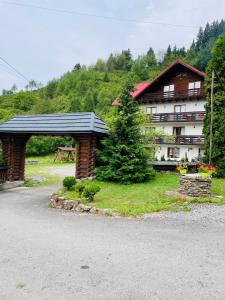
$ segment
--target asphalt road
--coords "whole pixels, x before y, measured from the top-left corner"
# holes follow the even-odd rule
[[[191,213],[172,213],[154,214],[152,217],[140,220],[90,216],[80,216],[70,212],[65,212],[48,208],[47,203],[52,188],[26,189],[21,188],[0,193],[0,300],[15,300],[70,299],[76,300],[91,299],[121,299],[125,300],[154,299],[172,300],[225,299],[225,210],[224,206],[217,207],[203,206]]]

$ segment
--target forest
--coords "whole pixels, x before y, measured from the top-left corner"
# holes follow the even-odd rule
[[[0,123],[16,115],[23,114],[38,114],[89,111],[94,111],[105,120],[110,116],[112,110],[111,103],[118,95],[125,80],[129,73],[135,83],[152,79],[158,74],[175,59],[181,59],[193,65],[204,72],[211,57],[211,51],[216,40],[220,36],[225,34],[225,20],[220,21],[215,21],[210,24],[208,22],[204,28],[200,27],[198,34],[188,49],[184,47],[179,48],[175,45],[168,45],[167,49],[161,53],[160,57],[157,56],[153,48],[151,46],[146,53],[134,58],[129,48],[119,53],[111,53],[107,60],[98,59],[94,65],[86,66],[78,62],[71,66],[71,70],[64,74],[59,79],[52,79],[45,87],[33,80],[27,84],[24,90],[18,91],[15,83],[10,90],[3,90],[0,99]],[[65,140],[61,138],[41,138],[33,137],[28,144],[27,151],[28,155],[42,155],[53,151],[59,145],[72,144],[71,140]]]

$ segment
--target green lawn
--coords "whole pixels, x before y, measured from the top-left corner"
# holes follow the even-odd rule
[[[223,198],[201,198],[188,200],[184,199],[177,199],[173,197],[164,195],[166,191],[175,190],[178,188],[179,175],[175,174],[160,174],[159,172],[154,180],[140,184],[125,185],[95,181],[101,187],[101,191],[95,196],[95,202],[91,205],[101,208],[109,208],[124,216],[139,216],[148,213],[166,210],[176,210],[180,209],[184,210],[188,210],[191,202],[205,202],[223,204],[225,203],[225,179],[213,179],[213,192],[223,196]],[[30,158],[26,160],[38,160],[39,164],[30,165],[26,165],[26,178],[34,176],[40,176],[47,180],[43,183],[37,185],[48,185],[62,182],[62,177],[49,174],[50,169],[62,167],[68,163],[61,163],[59,162],[53,163],[54,157],[53,156]],[[75,191],[67,191],[61,190],[66,198],[66,199],[77,200],[78,196]],[[28,180],[26,183],[27,186],[35,186]]]
[[[50,155],[41,157],[30,157],[26,158],[26,163],[30,161],[37,161],[37,163],[33,164],[26,164],[25,168],[25,184],[27,187],[38,186],[44,186],[52,184],[55,184],[59,182],[62,182],[62,178],[59,176],[50,174],[49,170],[55,168],[53,167],[58,168],[66,164],[75,164],[72,162],[57,162],[59,161],[54,162],[54,159],[55,155],[54,154]],[[45,179],[46,180],[42,183],[38,183],[38,184],[34,183],[29,179],[33,177],[40,177]]]
[[[175,174],[157,174],[156,178],[149,182],[140,184],[125,185],[95,181],[101,187],[101,191],[96,196],[93,205],[99,208],[109,208],[114,210],[124,216],[138,216],[143,214],[165,210],[176,210],[180,209],[185,210],[189,210],[189,204],[192,202],[200,202],[225,203],[225,180],[219,179],[213,179],[213,192],[224,196],[222,199],[214,198],[202,198],[190,200],[176,198],[169,196],[165,196],[165,191],[174,190],[178,188],[178,183],[179,177]],[[73,191],[64,191],[64,195],[66,199],[78,199],[78,195]]]

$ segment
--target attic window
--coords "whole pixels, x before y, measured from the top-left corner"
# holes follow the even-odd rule
[[[199,93],[199,89],[201,88],[201,81],[198,81],[194,82],[189,82],[188,89],[188,94],[191,95],[195,95]]]
[[[164,93],[164,98],[169,98],[174,97],[174,84],[170,84],[172,85],[168,85],[164,86],[164,91],[163,89]]]

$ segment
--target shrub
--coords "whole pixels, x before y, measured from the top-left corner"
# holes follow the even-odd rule
[[[86,198],[89,202],[90,200],[90,202],[94,200],[94,196],[100,191],[100,187],[97,185],[93,183],[86,185],[83,191],[83,195],[85,199]]]
[[[79,182],[81,183],[77,183],[75,187],[75,191],[79,194],[79,197],[81,197],[85,187],[85,183],[83,182]]]
[[[165,161],[165,156],[163,154],[161,157],[161,161]]]
[[[76,181],[74,177],[72,176],[68,176],[64,178],[63,182],[63,186],[68,190],[72,190],[73,187],[76,183]]]

